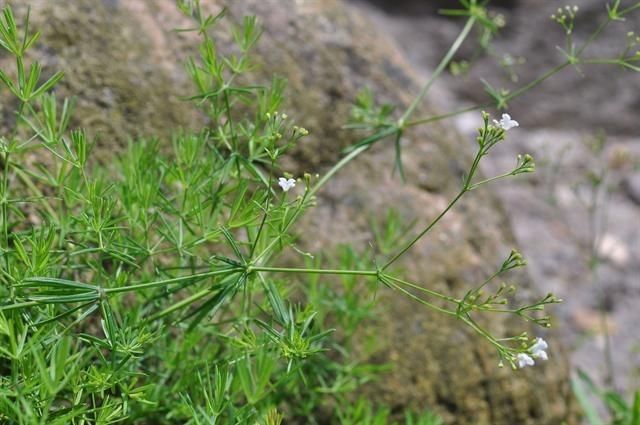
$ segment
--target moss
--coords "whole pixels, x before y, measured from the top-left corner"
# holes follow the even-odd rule
[[[180,96],[188,93],[188,85],[183,75],[179,78],[171,74],[171,69],[149,61],[149,55],[157,47],[132,16],[120,7],[111,7],[99,1],[77,0],[60,6],[49,1],[32,13],[35,26],[42,29],[42,40],[36,53],[45,65],[45,73],[51,73],[61,69],[66,75],[55,91],[62,96],[74,96],[78,100],[73,124],[87,128],[100,139],[97,149],[104,149],[105,155],[119,150],[132,137],[152,136],[168,139],[177,128],[191,126],[198,118],[192,107],[181,100]]]

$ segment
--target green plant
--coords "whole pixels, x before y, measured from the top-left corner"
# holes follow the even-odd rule
[[[421,414],[416,414],[409,412],[406,413],[402,421],[392,421],[391,416],[390,409],[386,407],[376,408],[372,407],[366,399],[359,399],[355,404],[351,404],[342,409],[337,412],[337,417],[339,425],[384,425],[388,424],[399,425],[442,425],[443,422],[435,415],[429,412],[425,412]]]
[[[585,372],[578,370],[578,376],[572,380],[572,387],[587,420],[590,425],[602,425],[608,423],[612,425],[636,425],[640,424],[640,389],[631,394],[631,402],[626,401],[624,396],[618,392],[611,390],[605,390],[598,387],[589,377]],[[608,413],[609,420],[600,415],[591,400],[590,395],[596,396],[601,399]]]
[[[110,168],[101,167],[91,158],[94,143],[83,129],[70,129],[74,102],[48,93],[63,76],[56,73],[40,85],[40,65],[34,60],[27,71],[25,53],[40,37],[29,29],[29,15],[19,29],[10,6],[5,7],[0,25],[0,45],[16,59],[16,77],[0,71],[0,78],[17,102],[11,130],[0,138],[0,268],[0,420],[22,424],[107,423],[281,423],[283,417],[313,421],[316,413],[336,407],[341,420],[378,423],[388,417],[384,407],[350,404],[359,385],[375,377],[383,367],[367,364],[348,353],[350,341],[373,311],[376,290],[393,290],[471,327],[494,346],[500,359],[516,369],[546,356],[546,342],[524,334],[498,339],[473,319],[480,313],[511,314],[548,328],[550,319],[539,312],[548,304],[559,302],[551,293],[531,304],[511,308],[508,297],[516,288],[492,282],[526,263],[516,251],[511,252],[498,270],[459,299],[406,280],[394,265],[449,212],[464,195],[489,182],[534,171],[533,158],[519,155],[513,169],[485,180],[477,175],[479,163],[516,123],[505,113],[498,122],[483,112],[475,157],[452,201],[429,225],[410,237],[390,216],[385,229],[377,227],[383,258],[346,247],[334,258],[304,256],[301,267],[281,267],[279,261],[286,253],[296,255],[294,224],[316,201],[316,195],[328,180],[373,144],[392,136],[397,148],[396,169],[403,175],[399,140],[406,128],[452,116],[459,112],[412,121],[410,117],[476,24],[489,33],[498,29],[480,2],[463,0],[463,10],[448,12],[469,17],[463,30],[428,83],[398,120],[393,120],[392,107],[377,108],[371,97],[362,96],[355,107],[356,127],[370,133],[321,177],[294,178],[281,168],[281,158],[309,133],[280,112],[286,81],[276,76],[267,87],[243,84],[243,76],[254,67],[252,51],[262,32],[252,16],[233,30],[237,53],[221,55],[209,31],[225,14],[205,15],[198,1],[181,0],[178,7],[196,23],[190,30],[201,36],[200,57],[189,61],[187,69],[197,92],[189,98],[208,116],[209,124],[198,133],[176,133],[169,152],[159,140],[134,140]],[[550,73],[514,93],[494,95],[498,108],[546,79]],[[432,415],[406,415],[406,423],[439,423]],[[586,46],[571,54],[574,65]],[[609,11],[619,18],[631,9]]]

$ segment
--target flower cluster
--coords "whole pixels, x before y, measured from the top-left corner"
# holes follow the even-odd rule
[[[534,358],[539,359],[544,361],[548,360],[548,356],[546,351],[548,348],[548,344],[544,339],[540,338],[536,338],[535,343],[528,349],[529,353],[519,353],[516,357],[517,363],[519,368],[523,368],[529,366],[534,366],[535,364]]]
[[[558,8],[557,13],[551,14],[551,19],[553,20],[562,26],[566,33],[568,35],[572,34],[574,26],[575,17],[579,9],[577,5],[571,6],[568,5],[563,8]]]

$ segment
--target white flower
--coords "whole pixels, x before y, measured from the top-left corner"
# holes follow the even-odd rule
[[[291,178],[287,179],[283,177],[280,177],[278,183],[284,192],[286,192],[292,188],[295,187],[296,182],[295,179]]]
[[[496,126],[501,128],[506,131],[510,130],[511,128],[518,127],[519,123],[515,120],[511,119],[511,115],[504,113],[506,114],[502,114],[502,117],[500,121],[498,121],[494,119],[493,121]]]
[[[540,338],[536,338],[534,345],[530,349],[533,357],[543,360],[548,360],[548,356],[546,352],[548,345],[544,339]]]
[[[533,354],[533,356],[537,359],[544,360],[544,361],[548,360],[548,356],[546,352],[547,351],[540,351]]]
[[[518,366],[519,368],[523,368],[527,366],[533,366],[535,363],[532,357],[531,357],[527,354],[523,353],[519,353],[516,357]]]

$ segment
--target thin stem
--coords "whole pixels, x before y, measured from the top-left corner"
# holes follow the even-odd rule
[[[624,66],[625,63],[618,58],[608,59],[600,58],[602,59],[588,59],[582,60],[578,63],[583,64],[611,64]]]
[[[555,74],[559,72],[571,64],[572,63],[568,60],[556,66],[551,69],[541,76],[534,80],[517,90],[511,93],[504,98],[506,103],[514,98],[519,96],[540,84]]]
[[[230,127],[232,141],[234,149],[234,151],[237,150],[237,138],[234,125],[232,116],[231,115],[231,108],[228,95],[228,90],[224,89],[224,99],[226,111],[227,119],[227,121]]]
[[[473,184],[473,185],[469,186],[469,190],[473,190],[482,185],[485,184],[504,178],[509,177],[514,175],[512,171],[506,173],[486,179]]]
[[[432,309],[441,313],[453,316],[457,316],[455,312],[439,307],[424,300],[399,286],[394,284],[392,287],[397,290],[401,292],[405,295],[411,299]]]
[[[271,161],[271,166],[269,172],[269,179],[267,185],[267,192],[266,205],[264,213],[259,227],[253,242],[250,249],[249,258],[252,258],[260,238],[269,213],[269,208],[271,203],[271,199],[273,194],[271,187],[273,179],[273,171],[275,167],[275,160],[273,157]]]
[[[439,121],[466,113],[478,110],[485,109],[494,105],[494,103],[483,103],[463,108],[459,110],[444,114],[427,117],[415,120],[405,124],[405,127],[410,127]],[[526,85],[504,97],[504,101],[507,102],[523,94],[533,88],[571,64],[569,61],[567,61],[551,69],[540,77],[532,81]]]
[[[27,173],[22,170],[14,163],[12,163],[13,168],[18,176],[27,187],[38,197],[45,198],[44,194],[42,192],[33,182]],[[48,202],[43,202],[43,206],[56,222],[60,222],[58,216],[55,210],[51,206]]]
[[[448,113],[433,116],[420,119],[406,123],[404,127],[410,127],[429,123],[434,122],[453,117],[469,112],[475,111],[475,110],[487,108],[493,105],[492,103],[487,103],[480,105],[475,105],[458,110]]]
[[[269,267],[256,266],[252,267],[249,267],[248,272],[255,271],[270,272],[293,273],[315,274],[334,275],[350,275],[373,276],[377,276],[378,272],[375,270],[348,270],[326,269],[315,269],[293,268]]]
[[[627,8],[619,12],[619,16],[623,16],[632,11],[636,9],[640,8],[640,2],[639,2],[634,5]]]
[[[0,307],[0,311],[6,311],[16,309],[22,309],[22,308],[35,306],[42,303],[40,303],[36,301],[26,301],[28,302],[17,303],[1,306]]]
[[[474,25],[476,20],[476,16],[471,16],[467,21],[463,29],[449,49],[446,55],[440,62],[435,70],[412,103],[402,116],[399,123],[404,123],[411,115],[426,95],[434,82],[446,68],[449,63],[466,38],[469,34]]]
[[[8,209],[9,195],[8,191],[9,185],[9,159],[10,155],[8,150],[5,155],[4,160],[2,178],[2,228],[4,240],[4,246],[9,248],[9,241],[8,226],[9,228],[8,217],[9,216]],[[8,256],[5,255],[5,265],[7,270],[9,270],[9,261]]]
[[[112,288],[105,288],[104,291],[106,294],[110,294],[134,291],[155,287],[163,286],[192,280],[201,279],[226,273],[230,274],[242,270],[239,268],[228,268],[230,269],[225,269],[179,277],[157,281],[137,284],[122,287]]]
[[[204,289],[189,297],[182,300],[168,308],[152,316],[145,321],[148,323],[161,318],[172,313],[177,310],[191,304],[200,299],[206,296],[212,292],[211,289]]]
[[[460,317],[461,320],[473,329],[482,336],[484,337],[492,344],[497,348],[500,353],[507,351],[507,352],[511,352],[515,351],[511,348],[503,345],[499,342],[490,334],[482,328],[469,318],[464,317]]]
[[[460,300],[428,289],[412,283],[395,277],[387,274],[383,275],[389,279],[393,280],[393,281],[412,288],[441,299],[458,304]]]
[[[600,34],[608,25],[611,21],[611,19],[608,15],[607,18],[589,37],[585,42],[578,50],[576,53],[576,57],[579,57],[582,53]]]
[[[367,150],[369,146],[365,145],[357,148],[352,151],[346,156],[337,163],[318,181],[310,191],[310,195],[312,196],[316,194],[322,186],[347,164],[354,159],[363,152]]]
[[[479,163],[483,155],[487,152],[483,144],[482,144],[476,155],[473,162],[468,175],[464,182],[463,187],[457,195],[437,217],[421,232],[411,241],[407,244],[380,269],[382,271],[386,270],[389,266],[402,256],[406,252],[437,224],[459,200],[465,193],[471,190],[471,182],[479,165]],[[485,121],[485,130],[483,134],[486,136],[488,134],[487,129],[487,122]]]
[[[458,194],[438,216],[421,232],[399,252],[388,261],[381,269],[383,271],[385,270],[393,263],[398,259],[416,243],[438,223],[442,218],[457,202],[467,191],[466,187],[465,189],[461,190]]]
[[[9,198],[9,176],[10,154],[8,149],[5,154],[2,173],[2,199],[0,200],[2,203],[1,207],[2,215],[2,229],[4,241],[4,245],[7,249],[9,246],[9,210],[8,206]],[[9,143],[13,145],[13,141],[17,134],[24,109],[26,103],[21,100],[16,115],[16,122],[9,139]],[[6,271],[10,271],[9,257],[4,254]],[[17,56],[17,61],[19,68],[22,63],[21,57]],[[11,288],[10,295],[12,299],[14,298],[13,288]]]

